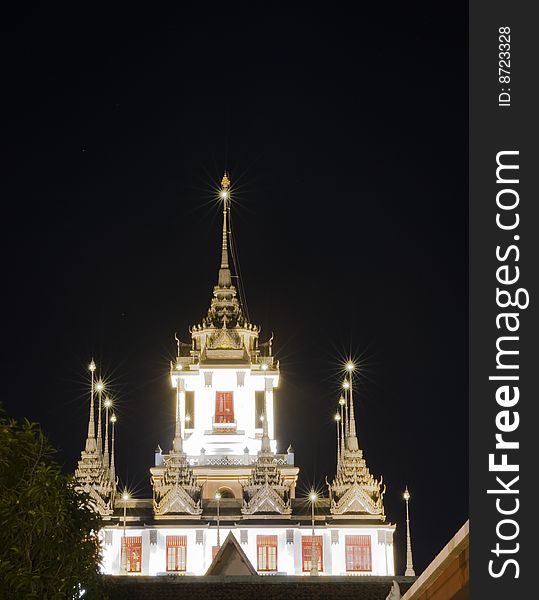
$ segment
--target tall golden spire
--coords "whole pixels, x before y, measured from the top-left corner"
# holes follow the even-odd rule
[[[229,203],[230,191],[229,193],[230,181],[226,171],[221,182],[221,187],[220,196],[223,201],[223,226],[222,245],[221,268],[223,269],[229,267],[228,260],[228,251],[227,228],[227,213],[229,209]]]
[[[219,287],[230,287],[232,283],[228,259],[228,227],[230,204],[230,180],[227,172],[225,172],[221,182],[220,198],[223,200],[223,217],[222,240],[221,262],[219,274],[219,279],[218,283]]]
[[[353,395],[353,372],[355,365],[349,360],[346,365],[346,369],[349,374],[349,396],[350,412],[349,417],[350,421],[349,425],[348,446],[348,450],[355,451],[359,449],[356,431],[356,426],[354,410]]]

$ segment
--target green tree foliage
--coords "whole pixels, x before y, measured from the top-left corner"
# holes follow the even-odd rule
[[[21,424],[6,418],[2,410],[0,414],[0,598],[12,599],[35,598],[42,600],[79,598],[82,589],[86,590],[83,598],[101,598],[99,569],[100,549],[97,533],[101,525],[101,518],[90,506],[88,497],[75,491],[73,478],[63,474],[54,459],[55,452],[37,425],[26,421]]]

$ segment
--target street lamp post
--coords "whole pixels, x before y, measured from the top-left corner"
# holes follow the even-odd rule
[[[220,546],[220,517],[219,508],[221,496],[221,494],[218,490],[215,495],[215,499],[217,500],[217,547],[219,550]]]
[[[312,530],[311,560],[311,565],[310,576],[318,576],[318,559],[316,546],[315,539],[315,503],[317,499],[317,496],[313,489],[309,495],[309,499],[311,500],[311,508]]]
[[[405,491],[403,495],[406,505],[406,516],[407,538],[407,558],[406,565],[405,576],[415,576],[415,573],[413,565],[413,561],[412,552],[410,531],[409,520],[409,506],[410,494],[406,485]]]

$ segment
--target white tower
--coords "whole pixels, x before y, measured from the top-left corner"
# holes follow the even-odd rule
[[[209,310],[201,322],[190,328],[191,343],[183,343],[177,338],[177,358],[171,365],[171,381],[176,393],[177,422],[175,448],[181,446],[196,479],[202,487],[202,498],[213,498],[219,489],[223,498],[243,499],[243,486],[249,484],[253,464],[258,460],[260,451],[271,452],[290,495],[294,497],[295,484],[299,469],[293,466],[293,454],[277,454],[277,444],[274,433],[274,390],[279,384],[279,363],[272,354],[272,339],[264,343],[259,343],[260,328],[248,321],[238,297],[238,289],[233,285],[229,260],[230,220],[230,180],[226,172],[221,183],[220,196],[223,206],[223,218],[220,267]],[[151,470],[153,484],[159,486],[164,477],[164,465],[157,464]]]

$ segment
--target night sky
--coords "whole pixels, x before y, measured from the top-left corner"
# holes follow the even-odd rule
[[[276,435],[281,453],[292,442],[301,471],[300,492],[334,477],[336,448],[333,416],[340,392],[342,362],[350,355],[358,359],[360,374],[355,393],[359,439],[372,474],[388,483],[385,504],[389,522],[397,523],[396,552],[398,573],[404,572],[405,557],[403,488],[409,486],[415,566],[419,574],[464,522],[468,514],[467,107],[467,8],[465,3],[387,3],[356,5],[357,15],[335,8],[298,10],[272,5],[170,12],[55,14],[50,7],[9,21],[3,91],[5,129],[2,252],[3,271],[2,402],[9,415],[38,421],[59,451],[64,470],[73,472],[85,440],[88,409],[88,363],[93,355],[117,402],[117,474],[142,497],[150,494],[149,471],[158,442],[167,452],[172,441],[174,397],[168,377],[169,361],[175,353],[174,333],[189,342],[188,328],[205,317],[218,272],[221,216],[215,193],[224,169],[230,172],[233,190],[232,222],[251,321],[262,326],[262,342],[274,332],[274,349],[281,365],[281,384],[276,399]]]

